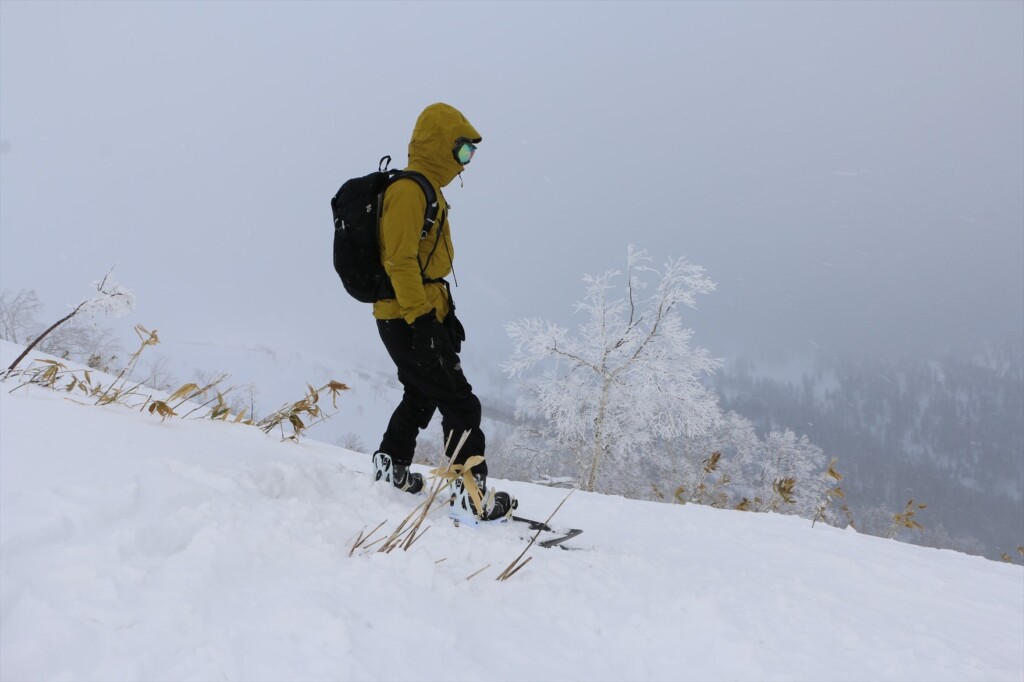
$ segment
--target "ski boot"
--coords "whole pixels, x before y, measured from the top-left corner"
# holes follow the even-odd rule
[[[418,494],[423,490],[424,482],[422,474],[409,471],[409,466],[393,462],[390,456],[381,452],[375,452],[372,457],[375,482],[392,483],[396,489],[413,494]]]
[[[475,500],[477,496],[467,489],[467,483],[465,477],[456,478],[451,486],[452,493],[450,505],[449,516],[458,525],[462,522],[477,526],[480,522],[503,522],[508,520],[518,505],[517,500],[508,493],[503,491],[488,491],[486,485],[486,477],[475,473],[471,479],[479,494],[482,510],[478,510]]]

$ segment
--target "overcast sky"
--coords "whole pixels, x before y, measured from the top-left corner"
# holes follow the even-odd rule
[[[861,349],[888,352],[1024,333],[1024,2],[617,3],[35,2],[2,1],[0,11],[0,289],[34,288],[55,315],[111,267],[140,300],[131,320],[193,342],[275,346],[292,350],[383,357],[368,307],[348,298],[332,270],[330,198],[345,179],[372,171],[385,153],[404,166],[411,126],[424,106],[442,100],[462,110],[485,138],[469,169],[447,189],[456,251],[457,306],[469,333],[466,352],[502,361],[510,350],[503,323],[534,314],[571,324],[583,274],[623,266],[628,243],[702,264],[719,286],[690,318],[698,342],[722,357],[763,350]]]

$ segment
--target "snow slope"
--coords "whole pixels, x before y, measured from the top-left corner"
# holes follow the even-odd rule
[[[569,551],[533,548],[531,563],[505,583],[494,579],[526,545],[521,525],[457,529],[441,517],[409,552],[349,552],[358,533],[388,519],[389,530],[411,509],[412,497],[370,483],[367,456],[306,440],[285,444],[250,427],[198,420],[161,420],[120,406],[97,407],[36,387],[16,390],[6,382],[0,395],[0,678],[4,680],[578,680],[1021,680],[1024,675],[1024,572],[1020,566],[864,536],[791,517],[642,502],[576,491],[552,522],[586,529]],[[566,491],[502,481],[520,500],[523,514],[546,519]]]
[[[318,440],[336,445],[348,443],[353,438],[368,448],[376,447],[402,393],[395,368],[383,347],[379,343],[371,349],[354,349],[346,347],[344,353],[325,355],[276,349],[263,345],[231,345],[211,342],[181,340],[172,333],[161,333],[161,343],[143,354],[139,369],[134,375],[141,380],[148,376],[153,362],[159,359],[167,376],[163,378],[176,388],[183,383],[223,373],[229,374],[221,388],[236,387],[228,397],[242,399],[248,408],[248,387],[253,387],[256,415],[265,416],[283,405],[302,398],[307,382],[320,387],[332,379],[346,384],[350,389],[343,408],[334,413],[330,419],[317,427],[315,435]],[[497,405],[514,402],[514,398],[502,400],[487,388],[488,376],[484,367],[474,366],[471,353],[462,359],[475,388],[485,405],[485,431],[493,437],[498,426],[488,415]]]
[[[402,393],[393,364],[382,365],[381,360],[391,363],[382,346],[378,353],[347,350],[343,357],[332,357],[278,350],[262,345],[232,345],[180,340],[173,334],[162,334],[160,345],[144,353],[140,377],[146,376],[147,364],[156,358],[163,358],[173,387],[194,379],[197,371],[204,377],[222,373],[229,374],[222,387],[238,387],[229,397],[239,397],[248,403],[247,387],[253,386],[256,415],[267,415],[285,404],[302,398],[307,382],[319,387],[333,379],[349,385],[351,399],[326,422],[317,429],[316,438],[327,443],[338,444],[353,435],[370,447],[376,447],[389,418]]]

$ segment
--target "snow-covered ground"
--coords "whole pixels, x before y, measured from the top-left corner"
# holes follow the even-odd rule
[[[642,502],[576,491],[552,523],[586,530],[569,544],[578,551],[532,548],[532,561],[506,582],[495,579],[526,545],[521,524],[457,529],[440,515],[409,552],[350,551],[357,534],[386,520],[389,531],[412,509],[413,497],[371,483],[366,456],[315,442],[285,443],[252,427],[199,420],[161,419],[120,406],[97,407],[36,386],[17,390],[7,381],[0,392],[0,674],[3,680],[952,680],[1021,680],[1024,676],[1024,570],[1018,566],[866,536],[791,517]],[[523,515],[545,519],[566,492],[512,481],[497,484],[519,496]]]

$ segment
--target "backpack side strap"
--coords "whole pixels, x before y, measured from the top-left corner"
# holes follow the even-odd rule
[[[393,174],[388,178],[388,185],[400,179],[406,178],[416,181],[426,197],[427,205],[420,237],[421,241],[427,237],[434,225],[438,223],[439,204],[437,198],[437,194],[430,182],[421,173],[414,171],[388,171]],[[442,278],[428,278],[425,273],[427,267],[421,263],[417,257],[423,284],[435,283],[443,284],[448,292],[449,304],[454,308],[448,282]],[[395,298],[395,292],[389,278],[385,276],[383,286],[378,299]],[[439,227],[434,244],[427,258],[428,265],[436,249],[441,237],[441,231]],[[443,225],[444,219],[443,214],[439,223]]]
[[[420,236],[421,240],[426,238],[436,222],[439,208],[436,192],[431,184],[421,173],[414,171],[400,171],[391,178],[390,183],[405,178],[411,179],[417,182],[426,197],[427,205],[424,221]]]

